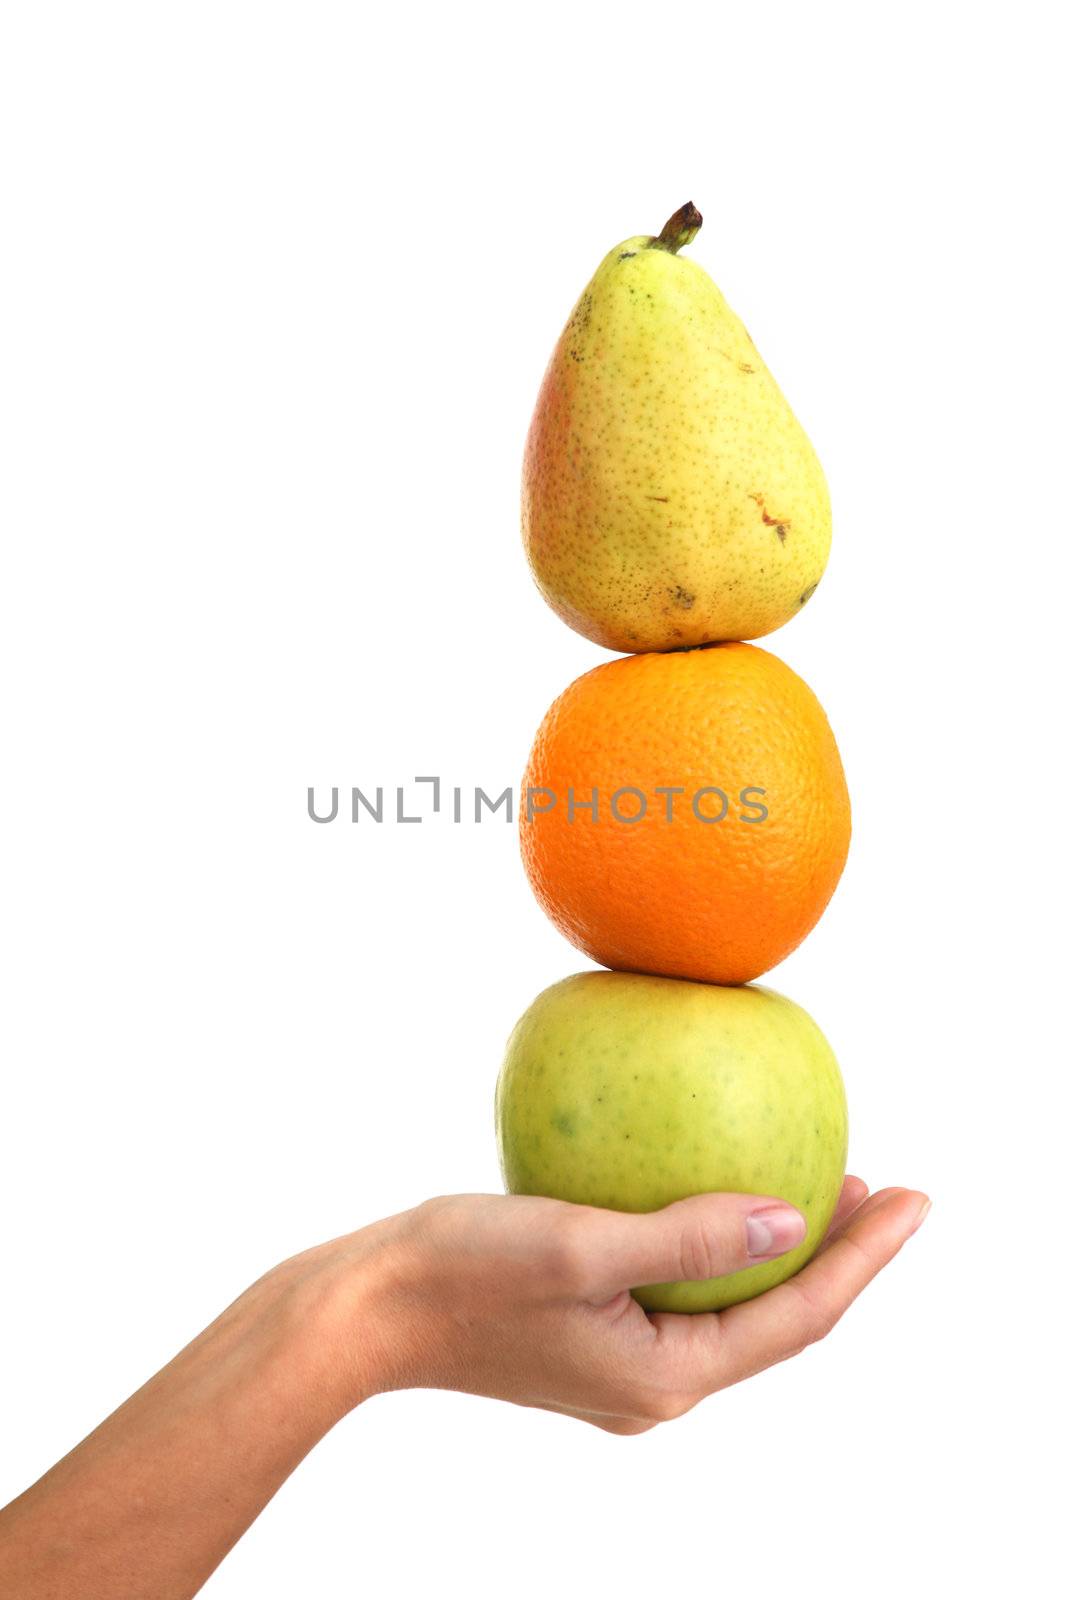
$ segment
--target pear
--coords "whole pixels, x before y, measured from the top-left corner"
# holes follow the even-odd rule
[[[581,296],[558,342],[540,390],[525,449],[521,529],[536,582],[549,605],[575,630],[609,649],[626,652],[661,651],[764,636],[787,622],[810,599],[825,569],[832,535],[828,489],[814,450],[742,324],[706,271],[677,252],[695,238],[703,218],[690,202],[673,215],[657,237],[632,237],[608,253]]]

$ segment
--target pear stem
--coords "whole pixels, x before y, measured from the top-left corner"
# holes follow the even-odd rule
[[[687,202],[669,218],[658,236],[650,241],[651,247],[664,249],[674,255],[691,242],[698,232],[702,224],[702,216],[692,202]]]

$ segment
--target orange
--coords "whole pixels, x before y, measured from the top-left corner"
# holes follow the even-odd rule
[[[688,651],[634,655],[600,665],[571,684],[551,706],[537,734],[524,779],[520,819],[521,856],[535,893],[547,915],[578,948],[606,967],[726,984],[747,983],[776,965],[806,937],[825,909],[843,869],[850,839],[850,805],[835,738],[819,702],[803,680],[773,654],[746,643],[724,643]]]

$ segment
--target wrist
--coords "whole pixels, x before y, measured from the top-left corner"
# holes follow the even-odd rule
[[[293,1361],[305,1393],[314,1394],[324,1410],[327,1428],[374,1394],[408,1385],[413,1379],[411,1344],[415,1291],[420,1276],[406,1213],[375,1224],[307,1252],[277,1267],[273,1273],[286,1304],[285,1318],[293,1333]]]

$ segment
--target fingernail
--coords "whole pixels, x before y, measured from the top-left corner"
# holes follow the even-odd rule
[[[931,1208],[932,1201],[927,1199],[918,1214],[910,1231],[909,1237],[919,1230]]]
[[[763,1208],[749,1215],[746,1224],[748,1256],[755,1258],[780,1255],[803,1241],[807,1230],[805,1218],[800,1212],[791,1207],[783,1205]]]

